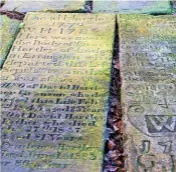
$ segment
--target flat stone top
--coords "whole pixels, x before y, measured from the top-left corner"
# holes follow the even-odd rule
[[[69,1],[71,0],[66,1],[58,0],[22,0],[7,0],[5,4],[1,9],[4,10],[12,11],[14,10],[20,12],[24,12],[24,13],[28,12],[43,11],[61,11],[59,12],[66,11],[83,11],[84,9],[85,1],[83,0]]]
[[[170,1],[168,0],[163,1],[159,0],[147,1],[148,0],[130,1],[122,1],[118,0],[106,1],[95,1],[97,0],[93,1],[93,12],[98,13],[96,12],[114,13],[135,13],[154,14],[167,14],[172,13],[172,7]]]
[[[24,28],[21,29],[15,41],[2,70],[1,84],[2,98],[2,125],[3,129],[2,134],[3,145],[2,154],[2,171],[17,172],[100,172],[102,168],[105,124],[106,120],[112,58],[115,23],[115,16],[108,14],[98,15],[100,14],[56,13],[29,13],[25,16],[24,23]]]
[[[119,44],[120,52],[120,60],[122,84],[121,99],[122,100],[124,117],[125,135],[125,150],[128,157],[126,164],[127,168],[130,172],[137,171],[150,171],[155,172],[166,171],[168,172],[175,171],[176,159],[176,89],[175,85],[176,77],[176,27],[176,16],[169,15],[153,16],[149,15],[127,14],[119,14],[118,17],[120,46]]]
[[[3,14],[0,18],[0,32],[1,38],[0,57],[0,66],[2,65],[5,59],[5,58],[7,55],[9,49],[12,45],[16,32],[17,34],[18,27],[20,23],[18,20],[11,19],[4,15]]]

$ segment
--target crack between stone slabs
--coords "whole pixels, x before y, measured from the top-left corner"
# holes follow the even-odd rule
[[[13,19],[15,19],[21,21],[24,19],[25,15],[26,14],[15,11],[12,11],[2,10],[0,8],[0,13],[1,15],[5,15],[10,18]]]
[[[106,131],[109,135],[108,139],[106,140],[104,152],[104,158],[103,171],[106,172],[123,172],[125,171],[124,166],[124,162],[125,158],[123,152],[124,154],[123,141],[123,130],[122,119],[121,100],[120,96],[121,84],[120,72],[119,59],[119,44],[118,25],[117,20],[116,18],[115,31],[114,44],[113,57],[111,75],[110,96],[109,108],[106,128],[107,126],[107,131]],[[117,19],[117,14],[116,17]]]
[[[1,0],[0,5],[1,8],[5,3],[5,1]]]
[[[93,1],[91,0],[90,1],[88,0],[85,2],[85,8],[86,12],[91,13],[92,13],[93,5]]]

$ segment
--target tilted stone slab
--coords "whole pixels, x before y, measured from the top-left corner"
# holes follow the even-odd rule
[[[101,171],[103,157],[104,133],[107,110],[107,104],[109,92],[110,76],[113,46],[115,24],[115,16],[108,14],[96,15],[98,14],[79,14],[57,13],[28,13],[24,20],[24,27],[20,32],[17,37],[2,70],[2,82],[1,86],[2,96],[2,171],[15,172],[97,172]]]
[[[9,50],[12,45],[16,35],[17,34],[20,22],[17,20],[11,19],[4,15],[2,15],[0,19],[0,31],[1,39],[0,46],[1,44],[0,51],[0,66],[2,66],[5,60]]]
[[[119,44],[122,85],[121,96],[123,107],[124,118],[125,146],[125,150],[128,157],[126,162],[126,166],[129,172],[134,172],[150,171],[154,172],[165,171],[175,171],[176,159],[176,84],[176,26],[176,17],[171,15],[160,16],[140,15],[136,14],[132,15],[128,14],[119,14],[118,17],[120,46]]]
[[[43,11],[56,11],[60,12],[65,11],[70,11],[74,12],[79,11],[84,11],[85,1],[86,0],[78,0],[74,1],[66,0],[67,1],[59,0],[23,0],[7,0],[5,4],[1,9],[2,10],[4,10],[13,11],[13,10],[24,13],[28,12]]]
[[[144,0],[135,1],[131,0],[124,0],[126,1],[120,0],[112,0],[102,1],[94,0],[93,3],[93,12],[98,13],[98,12],[111,13],[135,13],[154,14],[168,14],[172,13],[172,6],[170,1],[168,0],[160,1],[162,0],[152,0],[154,1],[148,0],[150,1]]]

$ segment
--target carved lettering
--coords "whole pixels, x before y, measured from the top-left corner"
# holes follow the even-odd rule
[[[113,50],[114,30],[114,23],[115,16],[104,14],[92,14],[88,15],[84,14],[48,13],[28,13],[24,20],[24,25],[17,37],[12,47],[6,62],[2,70],[1,96],[0,100],[2,104],[2,118],[1,122],[2,132],[2,149],[3,171],[13,172],[14,171],[38,170],[47,171],[78,171],[83,168],[87,171],[101,171],[102,156],[103,143],[102,145],[105,118],[103,114],[105,114],[107,109],[106,104],[108,100],[108,87],[110,80],[112,54]]]
[[[150,133],[161,132],[176,132],[176,116],[161,116],[149,115],[147,116],[146,117],[146,118],[148,129]]]

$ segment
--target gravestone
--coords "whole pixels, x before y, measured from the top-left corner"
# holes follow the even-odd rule
[[[144,0],[137,1],[129,0],[124,0],[126,1],[118,0],[100,1],[94,0],[93,3],[93,12],[98,13],[98,12],[111,13],[137,13],[156,14],[168,14],[172,12],[172,8],[171,4],[169,0],[163,0],[165,1],[157,0],[150,1]]]
[[[0,30],[1,40],[0,57],[0,67],[2,66],[5,60],[9,50],[13,43],[15,37],[18,31],[19,26],[20,22],[17,20],[11,19],[4,15],[2,15],[0,19]]]
[[[2,10],[4,10],[13,11],[13,10],[24,13],[28,12],[43,11],[56,11],[60,12],[65,11],[69,12],[70,11],[84,11],[85,1],[86,0],[78,0],[74,1],[66,0],[67,1],[59,0],[23,0],[7,0],[5,4],[1,9]]]
[[[125,149],[128,156],[126,164],[130,172],[138,171],[141,172],[145,171],[160,172],[171,172],[176,170],[176,91],[176,84],[175,86],[176,77],[176,17],[170,15],[160,16],[140,15],[136,14],[132,15],[126,14],[118,14],[120,48],[120,60],[122,84],[121,99],[124,106],[123,110],[124,116],[125,136]]]
[[[101,171],[102,160],[103,158],[104,133],[107,111],[107,104],[109,92],[109,88],[115,23],[115,16],[108,14],[85,14],[53,13],[29,13],[25,16],[24,23],[24,28],[21,29],[15,41],[2,70],[2,80],[1,89],[2,95],[1,99],[2,103],[2,170],[10,172],[95,172]]]

